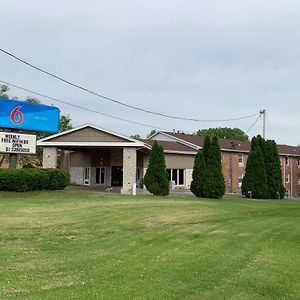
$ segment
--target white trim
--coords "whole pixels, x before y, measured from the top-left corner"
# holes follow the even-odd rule
[[[169,150],[165,150],[164,153],[169,154],[184,154],[191,155],[195,155],[198,153],[196,152],[183,151]]]
[[[61,147],[65,146],[72,147],[144,147],[144,144],[141,142],[132,143],[130,142],[84,142],[44,142],[38,141],[36,146],[47,147]]]
[[[132,142],[139,142],[139,141],[117,133],[111,131],[103,128],[101,128],[91,124],[86,124],[75,128],[73,128],[69,130],[52,135],[39,140],[39,142],[42,142],[50,140],[54,138],[69,134],[70,133],[80,130],[84,128],[88,128],[89,127],[94,129],[100,131],[116,136],[129,141]]]
[[[290,183],[290,173],[286,173],[285,176],[285,182],[286,184]],[[288,179],[288,180],[287,181],[287,179]]]
[[[164,153],[166,153],[173,154],[171,153],[178,154],[188,154],[195,155],[198,153],[196,152],[183,151],[175,150],[165,150],[164,148]],[[149,149],[150,151],[152,147],[150,144],[144,143],[145,147]],[[194,150],[195,150],[195,149],[189,146],[187,147],[189,147]],[[159,140],[157,140],[158,142],[159,144]],[[147,146],[149,147],[146,147]]]
[[[146,138],[148,139],[152,139],[152,137],[153,137],[160,133],[164,133],[160,131],[158,131],[156,132],[150,136]]]
[[[241,188],[243,179],[244,179],[244,173],[239,173],[238,176],[238,184],[239,188]],[[240,181],[241,178],[241,183]]]
[[[195,144],[191,143],[179,138],[173,136],[165,132],[161,131],[160,131],[156,133],[152,137],[148,138],[152,140],[154,139],[152,138],[159,133],[168,137],[169,137],[182,144],[192,148],[193,149],[198,150],[202,148],[202,147],[199,146]],[[157,141],[159,141],[158,139]]]
[[[102,166],[98,166],[100,167],[95,167],[96,174],[95,175],[95,185],[97,186],[101,186],[106,185],[106,179],[105,181],[107,173],[107,168]],[[103,183],[101,183],[101,169],[104,169],[104,172]],[[99,169],[99,183],[96,182],[97,174],[97,169]]]
[[[287,156],[289,155],[285,156],[284,160],[285,158],[285,165],[288,166],[289,166],[290,162],[289,156]]]
[[[84,167],[83,170],[83,185],[90,186],[91,180],[91,167]],[[85,176],[88,175],[88,178]],[[88,173],[85,172],[87,171]]]
[[[243,153],[239,153],[238,156],[238,163],[239,167],[244,167],[244,154]],[[241,163],[240,160],[240,156],[241,158]]]
[[[177,170],[177,174],[176,178],[177,184],[176,183],[174,185],[178,187],[181,187],[186,185],[186,169],[184,168],[166,168],[166,172],[168,170],[170,170],[170,179],[171,183],[173,181],[175,182],[175,180],[173,180],[173,174],[173,170]],[[179,170],[183,170],[183,184],[179,184]]]
[[[287,153],[289,154],[279,153],[279,157],[280,156],[286,157],[287,156],[291,158],[292,157],[296,158],[294,157],[300,157],[300,155],[298,154],[291,154]]]

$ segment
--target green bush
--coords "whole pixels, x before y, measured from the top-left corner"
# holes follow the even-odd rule
[[[36,190],[56,190],[65,188],[70,182],[70,177],[68,172],[58,169],[48,169],[26,168],[21,169],[0,169],[0,191],[11,191],[22,192]]]
[[[50,168],[48,169],[40,169],[43,171],[47,174],[48,180],[48,184],[47,189],[52,190],[62,189],[66,187],[70,182],[70,177],[68,172],[58,169]]]

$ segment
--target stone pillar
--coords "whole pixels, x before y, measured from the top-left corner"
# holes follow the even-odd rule
[[[44,147],[43,150],[43,168],[56,168],[57,166],[57,148],[55,147]]]
[[[121,190],[121,194],[131,194],[133,184],[136,183],[136,177],[137,157],[137,152],[135,148],[123,148],[123,186]]]

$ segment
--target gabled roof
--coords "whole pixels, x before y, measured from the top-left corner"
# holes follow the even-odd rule
[[[187,146],[197,151],[200,147],[196,144],[175,136],[170,134],[169,132],[160,131],[153,134],[153,135],[148,138],[148,139],[152,140],[156,140],[160,142],[163,141],[176,142]]]
[[[141,147],[145,146],[142,142],[117,133],[115,133],[109,130],[101,128],[91,124],[86,124],[60,133],[49,136],[38,141],[37,146],[69,146],[74,147],[78,146],[82,147],[89,146],[95,147],[100,146],[125,146]]]
[[[178,142],[164,141],[158,141],[158,143],[162,145],[163,148],[165,153],[172,153],[191,154],[195,154],[198,152],[195,149]],[[156,140],[142,139],[143,142],[147,144],[151,148],[155,141]]]

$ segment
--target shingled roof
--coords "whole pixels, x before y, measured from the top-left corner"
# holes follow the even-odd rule
[[[251,147],[251,141],[245,141],[235,140],[229,139],[219,138],[219,143],[222,150],[225,151],[244,152],[246,153],[250,151]],[[203,147],[204,140],[203,136],[194,135],[190,134],[175,132],[162,132],[168,135],[177,139],[199,147]],[[284,155],[296,156],[300,156],[300,146],[282,145],[277,145],[279,154]],[[195,152],[195,149],[186,145],[186,150],[180,146],[180,141],[174,142],[159,141],[163,146],[165,150],[184,151],[188,151]],[[153,141],[149,140],[142,140],[146,143],[152,145]]]
[[[184,152],[189,152],[192,154],[196,153],[198,151],[196,150],[179,142],[163,141],[158,141],[160,145],[161,144],[165,151]],[[149,145],[150,146],[152,146],[155,141],[156,140],[140,139],[143,142]]]

